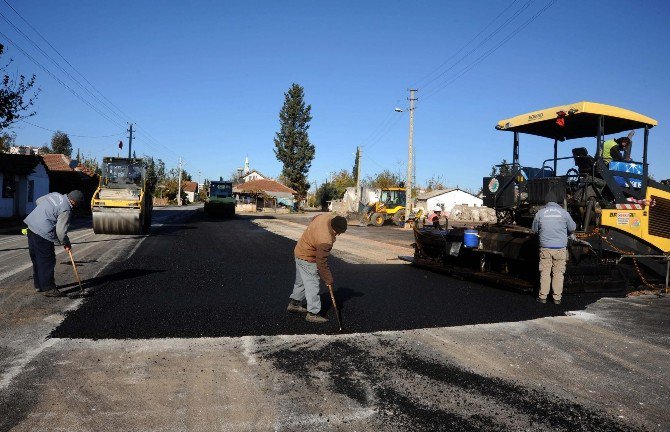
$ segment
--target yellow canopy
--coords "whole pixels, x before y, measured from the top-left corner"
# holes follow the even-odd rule
[[[531,134],[554,139],[563,140],[587,137],[595,137],[598,132],[598,118],[601,114],[604,118],[604,135],[612,134],[642,128],[646,125],[650,127],[656,126],[658,122],[651,118],[629,110],[613,106],[591,102],[584,101],[576,103],[540,110],[499,121],[495,129]],[[563,117],[564,125],[560,125],[559,117]]]

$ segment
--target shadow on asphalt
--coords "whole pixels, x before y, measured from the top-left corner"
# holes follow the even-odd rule
[[[82,287],[86,289],[91,288],[99,288],[103,285],[116,282],[125,281],[131,279],[140,278],[155,273],[161,273],[165,270],[155,270],[133,269],[131,270],[123,271],[87,279],[82,280]],[[79,286],[75,280],[75,282],[57,287],[66,294],[79,290]],[[75,278],[74,273],[72,278]]]

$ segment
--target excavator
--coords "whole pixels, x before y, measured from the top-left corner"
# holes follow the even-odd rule
[[[538,238],[530,228],[535,213],[546,204],[545,198],[549,192],[561,198],[560,202],[577,223],[577,231],[568,243],[568,263],[564,283],[566,292],[625,292],[638,284],[650,287],[661,287],[664,281],[666,292],[670,268],[670,185],[653,180],[649,174],[650,161],[648,155],[650,130],[659,124],[654,119],[630,110],[605,104],[584,101],[535,111],[498,121],[495,129],[513,136],[512,162],[504,167],[501,174],[484,177],[482,185],[484,205],[494,209],[497,216],[497,223],[445,231],[415,228],[415,255],[406,259],[419,266],[524,291],[534,291],[538,285],[539,275]],[[541,164],[527,165],[520,163],[520,139],[522,135],[531,135],[549,140],[553,147],[553,156],[547,157]],[[626,160],[612,161],[603,152],[605,141],[628,131],[628,139],[638,130],[642,132],[642,142],[637,145],[638,161],[627,153]],[[590,152],[587,138],[595,139]]]
[[[99,185],[94,194],[91,203],[91,207],[93,218],[93,229],[96,234],[145,234],[150,231],[153,205],[152,195],[147,189],[146,175],[143,160],[135,158],[103,157],[102,172]]]

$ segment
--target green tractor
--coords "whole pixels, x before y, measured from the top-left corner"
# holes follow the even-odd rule
[[[212,181],[210,185],[209,196],[205,203],[204,208],[205,213],[209,216],[220,217],[233,217],[235,214],[235,208],[236,202],[232,192],[232,182],[226,181]]]

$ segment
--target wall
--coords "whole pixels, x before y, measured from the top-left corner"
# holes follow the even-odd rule
[[[27,180],[34,180],[34,188],[33,201],[31,202],[27,201],[27,194],[28,190],[26,181],[26,214],[29,214],[36,206],[35,201],[39,198],[49,193],[49,179],[48,174],[43,164],[39,163],[36,167],[32,174],[28,176]]]
[[[2,198],[2,194],[0,192],[0,217],[9,217],[13,216],[13,198]],[[2,186],[4,177],[4,173],[0,173],[0,189]]]
[[[450,212],[455,205],[466,205],[472,207],[479,207],[483,205],[483,200],[468,193],[458,190],[454,190],[436,197],[429,198],[426,203],[427,207],[426,210],[430,211],[437,205],[442,205],[446,212]]]

